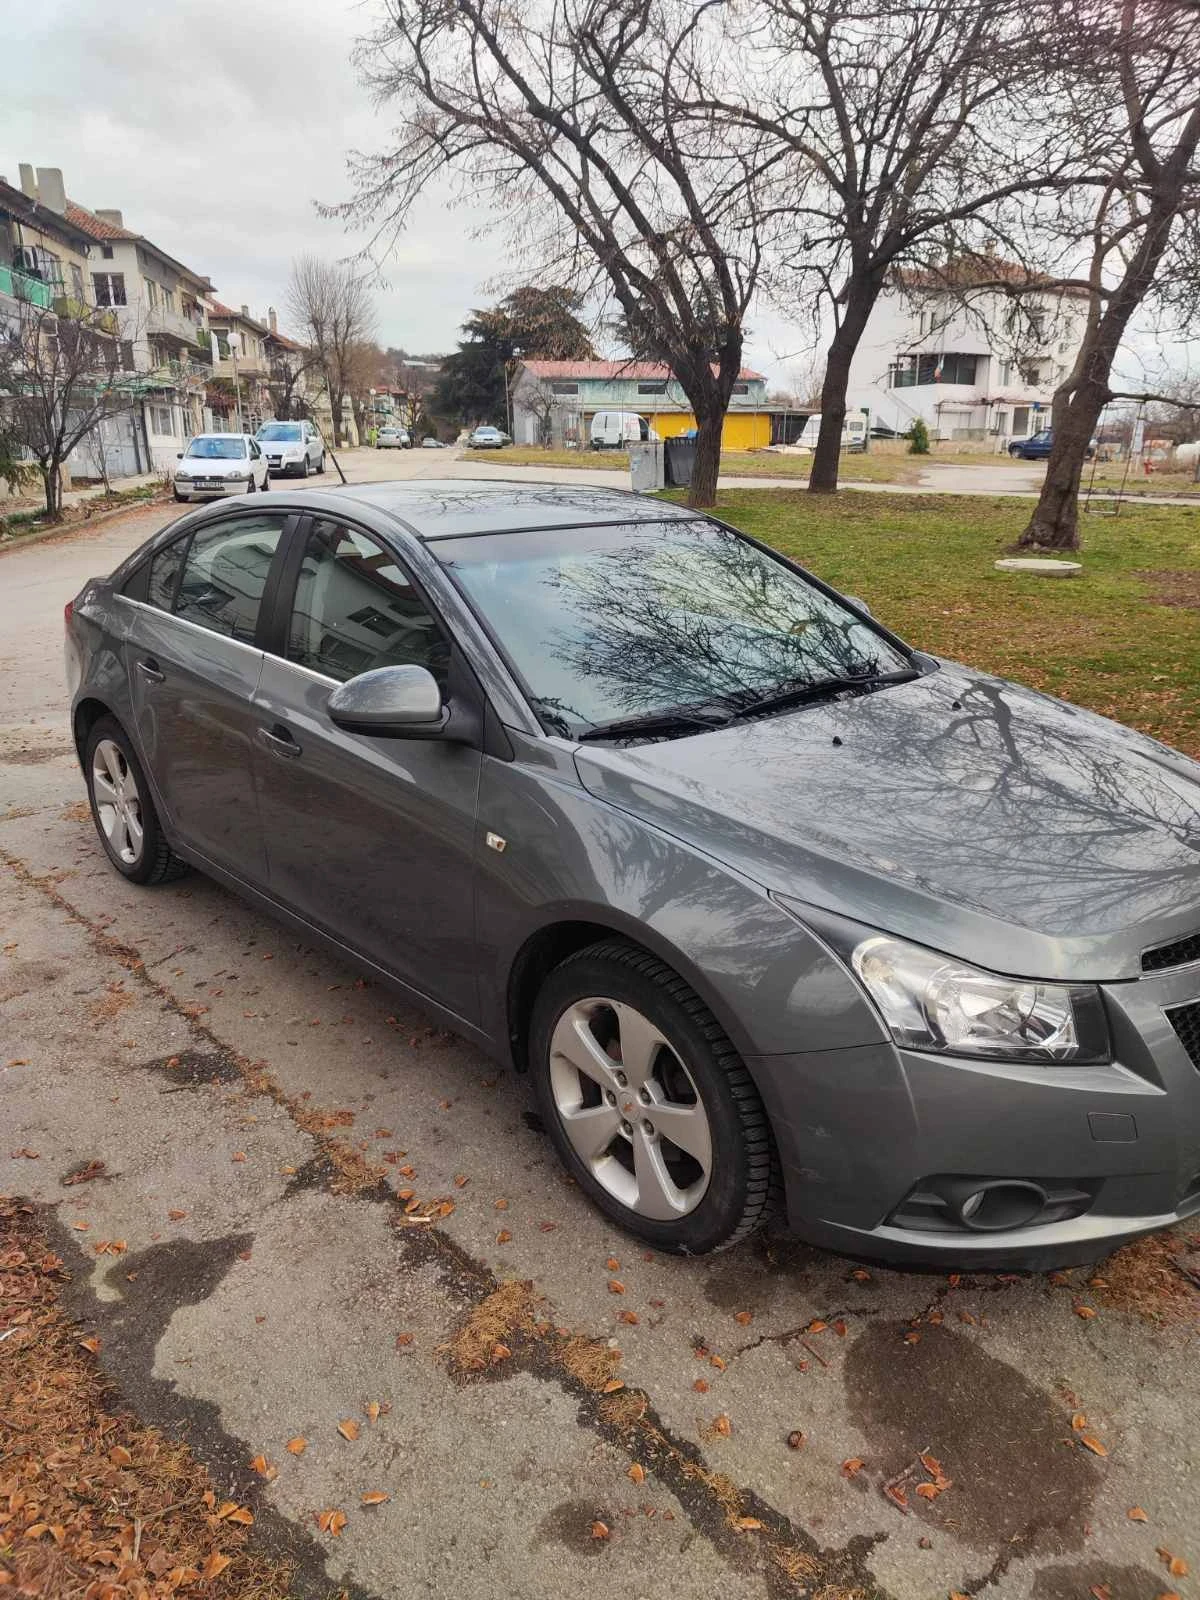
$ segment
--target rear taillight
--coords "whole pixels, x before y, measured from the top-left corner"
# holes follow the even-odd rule
[[[73,600],[67,602],[64,607],[64,627],[69,626],[73,615]]]

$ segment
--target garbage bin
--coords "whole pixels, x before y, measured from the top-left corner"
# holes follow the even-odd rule
[[[679,437],[667,439],[664,443],[666,485],[672,487],[688,487],[692,479],[696,454],[696,443],[694,439]]]
[[[653,492],[664,488],[664,469],[663,446],[661,440],[630,444],[629,448],[631,483],[632,490],[636,492]]]

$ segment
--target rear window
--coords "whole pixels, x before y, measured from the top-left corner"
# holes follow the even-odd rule
[[[146,596],[148,603],[166,611],[172,609],[187,545],[187,539],[177,539],[156,552],[150,561]]]
[[[304,436],[300,424],[278,423],[264,425],[258,432],[256,437],[259,442],[300,442]]]

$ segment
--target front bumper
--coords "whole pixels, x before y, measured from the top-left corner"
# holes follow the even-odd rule
[[[229,480],[220,485],[200,487],[192,480],[177,480],[174,484],[175,494],[180,497],[190,499],[208,499],[248,493],[250,480],[243,479]]]
[[[1168,1009],[1200,999],[1200,964],[1102,988],[1114,1046],[1113,1064],[1087,1067],[1013,1065],[920,1054],[883,1043],[805,1054],[757,1057],[748,1061],[771,1118],[785,1179],[789,1226],[803,1238],[841,1253],[900,1264],[1038,1270],[1095,1261],[1132,1236],[1167,1227],[1200,1211],[1200,1074],[1167,1016]],[[941,1222],[920,1207],[932,1177],[1022,1181],[1081,1196],[1075,1216],[998,1231],[972,1231],[948,1215]]]

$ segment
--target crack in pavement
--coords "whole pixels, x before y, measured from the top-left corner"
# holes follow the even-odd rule
[[[854,1535],[841,1550],[824,1550],[813,1536],[752,1491],[709,1469],[699,1448],[673,1432],[662,1420],[645,1393],[619,1384],[615,1393],[593,1386],[563,1365],[564,1345],[585,1343],[597,1352],[610,1353],[608,1340],[555,1332],[520,1339],[521,1358],[513,1367],[556,1385],[577,1402],[579,1424],[635,1456],[674,1494],[694,1529],[739,1568],[759,1571],[769,1600],[812,1594],[832,1600],[857,1600],[865,1594],[887,1600],[866,1565],[868,1555],[887,1533]],[[269,1096],[314,1143],[320,1155],[292,1175],[299,1183],[386,1204],[394,1210],[400,1248],[411,1265],[433,1265],[447,1288],[472,1308],[501,1288],[501,1282],[428,1218],[417,1228],[387,1179],[387,1172],[366,1162],[358,1150],[328,1132],[328,1118],[290,1098],[261,1061],[253,1062],[219,1038],[198,1014],[198,1008],[181,1000],[149,970],[137,950],[71,904],[58,888],[56,875],[39,876],[1,846],[0,858],[19,881],[38,892],[66,917],[85,929],[97,949],[120,963],[158,1000],[186,1022],[197,1048],[155,1066],[215,1059],[217,1082],[232,1067],[254,1094]],[[205,1080],[187,1068],[180,1089],[200,1086]]]

